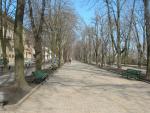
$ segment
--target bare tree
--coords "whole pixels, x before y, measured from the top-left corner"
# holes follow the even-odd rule
[[[1,3],[1,7],[0,5],[1,9],[0,12],[1,10],[1,15],[0,13],[1,17],[1,29],[0,27],[1,31],[0,29],[1,35],[1,43],[2,53],[2,57],[4,62],[4,66],[3,71],[6,72],[7,66],[7,62],[8,64],[7,60],[6,55],[7,57],[6,52],[6,28],[5,30],[6,26],[6,21],[7,21],[5,17],[6,17],[5,14],[6,16],[6,12],[4,9],[4,14],[2,8],[2,3],[3,1],[2,0],[0,1]],[[4,31],[3,33],[3,29],[4,27]],[[6,7],[6,6],[5,5],[5,7]]]
[[[135,40],[138,53],[138,67],[141,68],[143,55],[145,50],[145,48],[143,46],[142,48],[142,44],[140,40],[139,30],[138,29],[139,27],[137,22],[134,18],[134,23],[133,21],[134,25],[133,23],[134,28]],[[144,38],[144,37],[143,36],[143,38]],[[144,46],[146,45],[143,45]]]
[[[116,51],[117,55],[117,67],[120,68],[121,68],[121,54],[124,52],[125,48],[122,49],[121,46],[121,31],[120,27],[121,21],[120,23],[121,11],[122,7],[125,1],[125,0],[121,2],[120,0],[116,0],[116,2],[113,1],[113,2],[116,6],[116,15],[112,4],[112,1],[108,0],[105,0],[107,7],[108,18],[109,24],[109,30],[112,42],[112,47],[114,47]],[[116,35],[117,33],[116,40],[117,38],[116,43],[113,35],[113,28],[112,24],[113,26],[111,15],[111,9],[113,13],[113,14],[116,27]]]
[[[17,5],[15,19],[14,34],[14,41],[15,57],[15,77],[16,83],[18,88],[26,89],[27,88],[27,84],[25,80],[24,71],[24,53],[23,38],[23,18],[24,14],[25,0],[17,0]]]
[[[109,29],[109,33],[111,38],[112,46],[113,54],[112,58],[113,56],[113,63],[115,60],[115,53],[114,49],[117,50],[117,47],[115,43],[113,32],[113,24],[111,16],[110,5],[110,1],[109,0],[105,0],[107,8],[108,22]]]
[[[48,4],[48,16],[45,17],[45,23],[47,30],[47,31],[49,34],[49,46],[52,51],[52,58],[53,60],[56,56],[59,60],[58,59],[59,66],[70,57],[71,53],[71,46],[73,39],[74,41],[74,36],[75,32],[74,32],[76,25],[77,21],[76,16],[73,10],[70,6],[67,0],[54,0],[53,2],[51,1],[48,2],[49,6]],[[67,58],[64,57],[66,56]]]
[[[1,43],[1,47],[2,49],[3,41],[3,25],[2,12],[2,0],[0,0],[0,37]]]
[[[124,59],[125,63],[124,61],[125,65],[129,62],[128,61],[129,47],[130,47],[131,33],[133,24],[134,15],[134,12],[135,8],[136,0],[134,0],[133,3],[133,8],[131,10],[131,14],[129,22],[129,26],[128,24],[129,28],[128,26],[127,36],[125,38],[125,48],[124,55],[125,53]]]
[[[149,9],[150,5],[150,1],[148,0],[143,0],[144,4],[144,14],[145,20],[146,32],[147,46],[147,72],[146,70],[147,79],[149,79],[150,81],[150,7]]]
[[[30,19],[31,23],[32,30],[35,42],[35,48],[34,46],[35,52],[36,66],[36,70],[41,70],[42,62],[42,39],[41,35],[43,27],[44,18],[45,4],[45,0],[42,0],[42,7],[41,12],[40,10],[40,16],[38,22],[40,23],[35,23],[38,21],[36,21],[38,17],[35,17],[34,14],[35,13],[39,13],[39,12],[34,12],[35,10],[34,11],[33,6],[34,2],[36,3],[37,1],[36,2],[35,1],[28,0],[29,10]],[[36,16],[39,15],[37,14],[36,14]]]
[[[107,59],[106,58],[107,53],[108,49],[107,50],[108,46],[109,38],[108,39],[109,34],[108,31],[107,33],[108,29],[106,25],[105,24],[106,20],[105,22],[103,18],[101,18],[100,25],[100,32],[101,36],[100,34],[101,40],[101,67],[103,67],[104,66]]]
[[[96,22],[94,23],[95,25],[94,31],[95,35],[93,37],[93,45],[95,53],[96,66],[97,64],[98,66],[98,61],[99,63],[98,58],[98,52],[100,45],[99,32],[99,27],[100,15],[99,17],[98,12],[96,12],[94,20]]]

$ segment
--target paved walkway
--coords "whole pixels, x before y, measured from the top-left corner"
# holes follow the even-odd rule
[[[108,72],[89,65],[77,62],[74,61],[72,64],[66,64],[53,75],[55,76],[51,78],[43,85],[27,100],[20,106],[17,110],[8,112],[8,113],[150,113],[150,84],[145,83],[137,81],[123,79],[114,74]]]

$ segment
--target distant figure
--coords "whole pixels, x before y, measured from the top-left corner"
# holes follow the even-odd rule
[[[69,62],[71,65],[71,59],[70,57]]]
[[[9,68],[9,72],[11,70],[11,66],[9,64],[8,70]]]

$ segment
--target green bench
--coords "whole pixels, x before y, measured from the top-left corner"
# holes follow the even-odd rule
[[[122,72],[122,77],[128,78],[129,80],[129,78],[138,79],[138,81],[141,77],[141,71],[132,69],[128,69]]]
[[[32,72],[32,74],[34,77],[34,78],[33,82],[38,83],[40,83],[45,80],[48,76],[48,74],[43,71],[39,70],[38,71]]]

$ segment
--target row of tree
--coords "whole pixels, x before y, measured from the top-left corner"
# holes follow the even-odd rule
[[[101,66],[102,67],[106,64],[117,64],[118,69],[119,67],[120,69],[123,63],[125,66],[133,64],[137,65],[140,69],[142,65],[147,66],[147,79],[150,79],[150,45],[150,35],[149,37],[150,30],[149,32],[150,23],[149,16],[150,18],[149,0],[139,0],[141,1],[134,0],[130,1],[122,0],[102,0],[104,1],[100,1],[103,8],[104,9],[100,10],[97,7],[96,9],[94,18],[92,20],[92,24],[90,25],[85,25],[81,33],[81,39],[76,42],[75,49],[75,58],[78,60],[85,61],[83,62],[89,63],[96,62],[96,64]],[[95,2],[99,5],[99,1]]]
[[[42,69],[43,59],[44,61],[43,55],[44,53],[42,48],[47,47],[48,47],[48,49],[52,51],[52,59],[56,59],[57,58],[59,62],[60,67],[62,63],[67,62],[71,55],[72,45],[72,44],[75,38],[75,31],[77,20],[74,10],[71,8],[70,3],[66,0],[12,0],[0,0],[0,35],[3,58],[5,61],[7,58],[6,47],[7,38],[6,33],[7,35],[7,26],[8,22],[7,17],[9,17],[14,18],[15,22],[14,23],[14,33],[13,37],[14,41],[15,61],[15,76],[16,84],[18,87],[26,90],[28,87],[26,80],[25,82],[24,65],[24,59],[23,30],[25,26],[26,26],[31,33],[32,38],[35,51],[35,56],[34,54],[35,60],[36,70],[40,70]],[[11,14],[14,9],[14,15],[10,15],[8,15],[7,11]],[[7,63],[4,64],[5,69],[7,69]],[[3,31],[4,28],[4,33]]]

